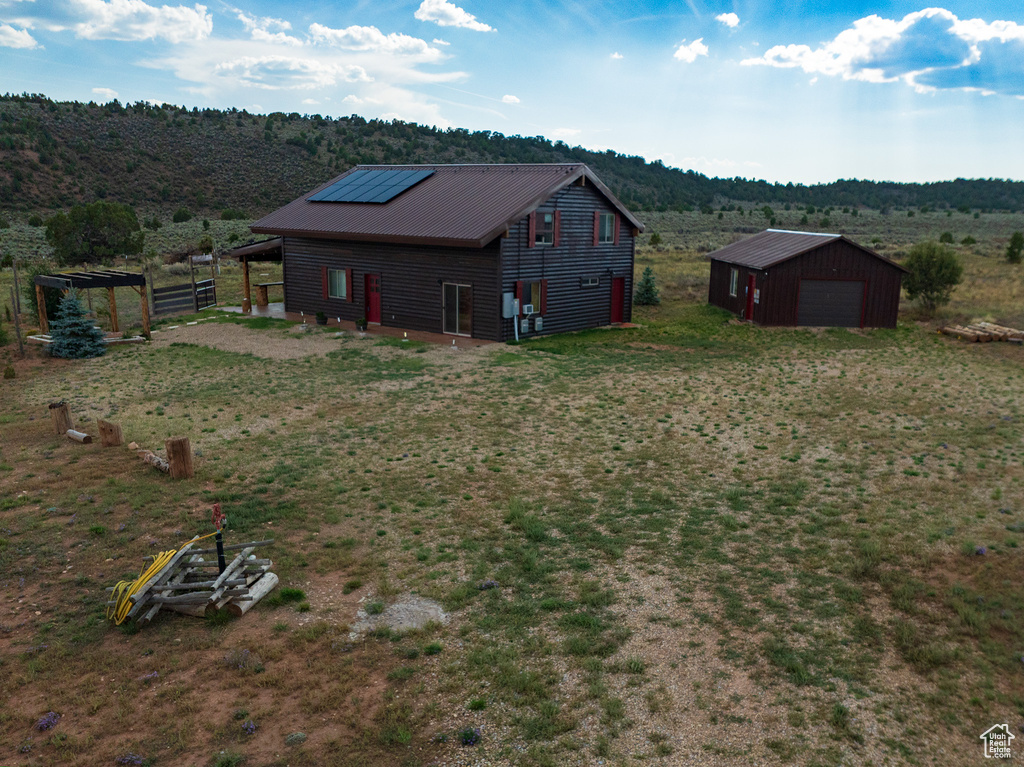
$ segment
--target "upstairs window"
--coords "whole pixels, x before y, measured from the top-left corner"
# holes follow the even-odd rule
[[[554,244],[554,222],[555,216],[553,212],[542,212],[538,211],[536,215],[536,225],[534,243],[536,245],[549,245]]]
[[[615,215],[611,213],[603,213],[599,215],[598,230],[598,244],[613,244],[615,241],[615,234],[614,227],[616,219]]]

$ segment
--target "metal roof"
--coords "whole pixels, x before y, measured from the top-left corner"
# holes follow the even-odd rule
[[[844,241],[870,255],[892,265],[905,272],[905,268],[885,257],[859,244],[840,234],[834,234],[768,229],[744,240],[732,244],[708,254],[707,258],[741,266],[757,269],[766,269],[827,244],[840,240]]]
[[[643,231],[643,226],[614,196],[585,164],[562,164],[358,166],[255,222],[250,228],[254,233],[332,239],[471,247],[482,247],[541,205],[556,192],[574,182],[591,183],[634,228]],[[435,171],[404,193],[382,204],[314,202],[311,198],[350,174],[369,170]]]

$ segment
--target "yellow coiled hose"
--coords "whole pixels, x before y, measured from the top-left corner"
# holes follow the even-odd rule
[[[110,600],[116,604],[107,607],[106,617],[111,620],[117,625],[121,625],[127,618],[133,606],[130,598],[155,577],[168,565],[178,550],[167,550],[156,555],[153,562],[147,567],[143,571],[135,581],[120,581],[114,587]],[[217,532],[192,539],[189,544],[214,536]]]

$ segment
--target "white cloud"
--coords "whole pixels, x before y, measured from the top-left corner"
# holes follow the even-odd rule
[[[440,58],[440,52],[421,39],[399,33],[384,34],[376,26],[352,26],[342,29],[334,29],[315,23],[310,26],[310,33],[314,42],[321,43],[356,51],[366,51],[390,54],[419,56],[434,59]]]
[[[229,77],[244,85],[265,90],[276,90],[291,89],[305,90],[332,86],[339,82],[368,82],[372,80],[361,66],[344,65],[303,57],[292,57],[280,55],[248,56],[221,62],[214,67],[211,74],[216,77]]]
[[[501,100],[504,104],[516,104],[520,103],[520,99],[513,95],[504,95]]]
[[[291,29],[291,24],[285,20],[268,17],[256,17],[250,16],[243,11],[236,9],[236,15],[250,33],[253,40],[295,46],[300,46],[304,43],[296,37],[286,34],[286,31]]]
[[[467,12],[463,9],[445,0],[424,0],[414,14],[415,18],[422,21],[431,21],[436,23],[440,26],[453,26],[482,32],[495,31],[492,27],[477,20],[475,16]]]
[[[939,89],[965,89],[1024,96],[1024,26],[1011,21],[961,20],[950,11],[940,8],[928,8],[908,15],[897,21],[873,15],[860,19],[833,39],[814,48],[801,44],[776,45],[757,58],[746,59],[740,64],[802,69],[805,73],[838,76],[844,79],[880,83],[901,81],[921,92]]]
[[[572,138],[582,133],[583,130],[571,128],[558,128],[552,131],[552,136],[559,139]]]
[[[307,98],[300,101],[304,105],[319,105],[320,103],[317,99]]]
[[[624,58],[624,57],[621,53],[617,52],[613,52],[610,57],[614,60],[620,60]]]
[[[106,99],[108,102],[118,97],[118,92],[109,88],[101,87],[96,87],[92,89],[92,93]]]
[[[739,18],[737,14],[732,12],[728,13],[723,13],[716,16],[715,20],[720,22],[730,28],[735,28],[739,23]]]
[[[431,42],[436,45],[446,46],[450,46],[451,43],[442,39],[434,38]]]
[[[17,29],[7,24],[0,24],[0,47],[4,47],[22,49],[30,49],[38,47],[38,43],[26,29]]]
[[[161,38],[172,43],[206,39],[212,33],[213,21],[205,6],[197,4],[192,8],[181,6],[162,6],[158,8],[139,0],[73,0],[69,6],[74,23],[66,24],[50,22],[49,27],[56,30],[71,28],[77,37],[93,40],[105,39],[123,41],[136,41]]]
[[[673,57],[686,63],[693,63],[698,56],[707,56],[709,51],[708,47],[702,43],[703,38],[699,38],[688,45],[685,44],[685,39],[677,49]]]

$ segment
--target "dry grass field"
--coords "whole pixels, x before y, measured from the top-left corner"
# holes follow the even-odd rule
[[[976,764],[982,757],[979,735],[994,724],[1024,725],[1024,469],[1024,349],[1008,344],[963,344],[938,335],[909,310],[896,330],[766,329],[744,325],[705,305],[707,267],[700,255],[763,221],[727,213],[646,215],[665,243],[638,253],[638,269],[653,264],[666,301],[633,317],[641,325],[464,350],[217,315],[194,326],[164,322],[151,345],[114,348],[102,359],[70,362],[1,350],[18,377],[0,380],[0,735],[0,765],[521,765]],[[210,531],[210,507],[217,501],[228,515],[228,542],[270,537],[279,591],[242,618],[202,620],[166,612],[145,628],[115,627],[104,619],[104,588],[138,573],[144,557]],[[929,232],[904,229],[924,219],[980,242],[960,247],[968,277],[945,314],[1022,324],[1021,269],[999,260],[1000,239],[1021,226],[1020,217],[919,214],[891,235],[864,213],[854,240],[880,236],[880,252],[895,256]],[[69,401],[78,428],[94,433],[97,417],[121,423],[127,439],[159,451],[168,436],[188,435],[196,452],[196,479],[173,482],[124,449],[78,444],[54,435],[45,406],[55,398]],[[382,629],[351,639],[359,608],[389,605],[409,594],[440,602],[450,619],[405,634]],[[461,745],[465,730],[480,729],[479,743]],[[53,728],[36,729],[50,711],[60,716]]]

